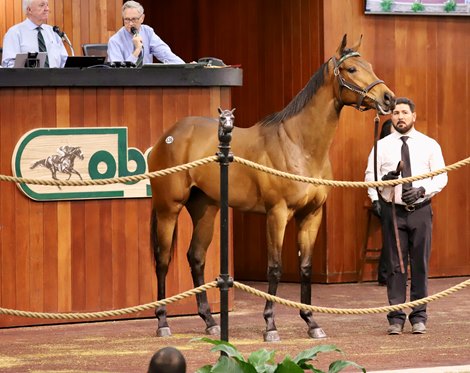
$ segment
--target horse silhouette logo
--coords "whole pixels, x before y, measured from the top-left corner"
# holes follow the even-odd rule
[[[46,158],[37,161],[29,168],[33,169],[39,166],[45,167],[51,171],[52,177],[55,180],[59,180],[57,177],[57,172],[58,172],[70,175],[67,180],[71,180],[70,179],[73,173],[79,176],[80,180],[84,180],[83,179],[79,172],[74,169],[74,162],[77,157],[81,160],[85,159],[80,147],[64,145],[59,147],[56,154],[51,155]],[[61,189],[59,185],[59,189]]]

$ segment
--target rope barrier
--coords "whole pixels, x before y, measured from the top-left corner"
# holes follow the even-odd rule
[[[322,185],[336,187],[363,187],[394,186],[401,184],[423,179],[438,175],[446,172],[455,170],[469,164],[470,162],[470,157],[467,158],[445,167],[425,174],[408,177],[395,180],[366,182],[342,181],[338,181],[308,177],[304,177],[277,170],[266,166],[261,165],[251,161],[235,156],[233,161],[263,172],[297,181],[318,185]]]
[[[235,281],[234,287],[273,302],[299,309],[320,313],[347,314],[369,314],[395,311],[405,308],[409,308],[428,303],[454,293],[470,285],[470,279],[437,294],[411,302],[390,306],[371,308],[345,309],[313,306],[287,300],[271,295]],[[234,162],[274,175],[297,181],[320,185],[336,187],[363,187],[392,186],[423,179],[458,169],[470,163],[470,157],[429,173],[395,180],[384,181],[364,182],[338,181],[300,176],[281,171],[235,156]],[[0,314],[34,318],[55,319],[92,319],[113,316],[119,316],[151,309],[178,301],[217,286],[217,280],[166,299],[138,306],[109,311],[81,313],[49,313],[24,311],[5,308],[0,308]],[[53,180],[33,179],[0,175],[0,181],[5,181],[37,185],[70,186],[104,185],[139,181],[149,178],[161,177],[218,161],[218,156],[210,156],[193,162],[153,172],[117,178],[92,180]]]
[[[366,182],[344,181],[339,181],[301,176],[281,171],[235,156],[234,157],[234,162],[250,167],[269,174],[290,179],[291,180],[318,185],[322,185],[334,187],[344,187],[363,188],[385,186],[394,186],[427,178],[458,169],[469,164],[470,164],[470,157],[464,159],[440,169],[428,173],[395,180]],[[34,179],[0,175],[0,181],[5,181],[28,184],[56,186],[77,186],[106,185],[120,183],[135,182],[147,179],[165,176],[197,167],[218,161],[218,156],[210,156],[199,160],[165,169],[147,173],[122,177],[105,179],[85,180],[54,180]]]
[[[353,309],[349,308],[333,308],[308,305],[302,303],[290,301],[258,290],[238,282],[234,281],[234,287],[238,288],[244,291],[263,298],[266,300],[271,301],[290,307],[302,310],[320,313],[339,314],[372,314],[388,312],[400,310],[404,308],[411,308],[420,305],[430,303],[430,302],[452,294],[470,285],[470,278],[448,289],[427,297],[414,301],[396,305],[371,308],[357,308]]]
[[[196,167],[215,162],[217,162],[218,158],[216,155],[204,158],[185,164],[180,165],[165,169],[147,173],[122,177],[105,179],[85,180],[55,180],[33,179],[18,177],[0,175],[0,181],[5,181],[28,184],[56,186],[78,186],[101,185],[106,185],[120,183],[135,182],[152,178],[166,176],[178,172],[185,171]]]
[[[266,293],[244,284],[234,281],[233,286],[245,292],[276,303],[296,309],[321,313],[347,315],[357,315],[382,313],[400,310],[404,308],[411,308],[419,305],[426,304],[450,295],[470,286],[470,278],[460,283],[433,295],[411,302],[396,305],[371,308],[338,308],[314,306],[288,300]],[[137,306],[115,310],[89,313],[54,313],[34,312],[0,308],[0,314],[33,318],[79,320],[101,318],[113,316],[119,316],[151,309],[161,306],[170,304],[188,297],[205,291],[209,289],[217,287],[217,281],[212,281],[201,286],[162,300]]]
[[[53,313],[35,312],[16,310],[4,308],[0,308],[0,314],[18,316],[32,318],[72,320],[79,319],[79,320],[101,318],[113,316],[119,316],[137,312],[143,311],[170,304],[196,294],[201,293],[209,289],[217,287],[217,281],[212,281],[201,286],[162,300],[137,306],[115,310],[83,313]]]

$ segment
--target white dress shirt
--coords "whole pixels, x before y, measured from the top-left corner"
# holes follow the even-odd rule
[[[163,63],[178,64],[184,64],[185,62],[171,51],[170,47],[157,35],[155,33],[152,27],[145,25],[141,25],[139,33],[142,38],[144,55],[143,60],[144,64],[153,63],[153,56]],[[108,61],[115,62],[130,61],[128,62],[136,63],[137,59],[133,54],[134,48],[133,40],[133,35],[126,30],[123,26],[119,31],[110,38],[108,42]]]
[[[20,53],[39,52],[37,25],[27,18],[26,20],[11,27],[5,35],[3,40],[2,67],[13,67],[16,59],[16,55]],[[41,24],[41,30],[47,50],[49,63],[49,67],[54,68],[63,67],[68,56],[67,51],[60,37],[53,30],[52,26],[45,24]]]
[[[377,179],[380,181],[384,175],[391,171],[396,170],[398,163],[401,159],[401,147],[403,143],[400,137],[405,135],[409,137],[407,141],[410,153],[411,171],[412,176],[422,175],[445,167],[444,161],[440,145],[433,139],[418,131],[413,127],[408,133],[402,134],[398,132],[394,132],[378,141],[377,146]],[[425,196],[417,200],[416,203],[420,203],[438,193],[446,186],[448,180],[446,172],[433,177],[420,180],[413,182],[412,186],[416,188],[422,186],[425,190]],[[368,163],[365,175],[365,181],[374,181],[374,153],[372,149],[368,159]],[[391,202],[391,195],[393,187],[379,187],[382,196],[386,201]],[[395,203],[400,204],[406,204],[401,200],[402,188],[402,184],[395,187]],[[378,199],[376,188],[368,188],[368,192],[369,198],[373,201]]]

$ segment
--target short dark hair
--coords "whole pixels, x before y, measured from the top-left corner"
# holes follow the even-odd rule
[[[392,110],[399,104],[405,104],[409,106],[411,111],[411,112],[415,112],[415,106],[414,102],[410,99],[405,97],[398,97],[397,99],[396,97],[395,103]]]
[[[150,361],[148,369],[148,373],[186,373],[186,362],[184,357],[181,352],[177,349],[173,347],[166,347],[157,351],[152,357]]]

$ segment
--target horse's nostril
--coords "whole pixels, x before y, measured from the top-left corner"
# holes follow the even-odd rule
[[[391,105],[393,104],[394,100],[393,96],[389,93],[387,91],[384,95],[384,103],[390,106]]]

